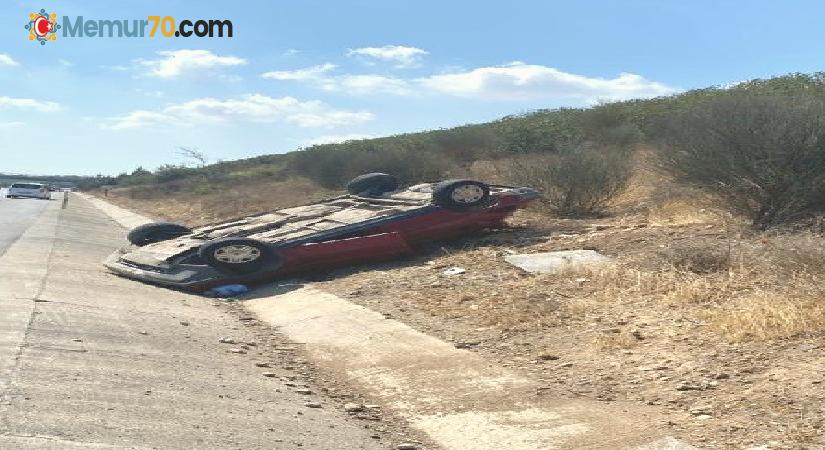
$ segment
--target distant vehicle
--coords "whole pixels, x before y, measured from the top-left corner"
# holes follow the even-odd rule
[[[47,185],[38,183],[14,183],[8,189],[6,197],[9,198],[26,198],[51,199],[51,193]]]
[[[171,223],[155,223],[138,226],[127,235],[133,246],[116,251],[103,263],[112,271],[123,276],[165,286],[199,291],[226,284],[263,282],[289,275],[358,263],[390,259],[413,253],[415,248],[424,242],[459,237],[475,231],[501,227],[505,218],[538,197],[538,192],[532,189],[490,185],[472,180],[454,180],[422,184],[399,190],[397,178],[385,174],[376,173],[358,176],[346,186],[350,194],[308,205],[285,209],[193,229]]]

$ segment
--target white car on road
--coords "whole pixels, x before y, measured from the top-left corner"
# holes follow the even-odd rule
[[[46,185],[38,183],[13,183],[8,189],[6,196],[8,198],[18,198],[23,197],[28,198],[51,199],[51,193]]]

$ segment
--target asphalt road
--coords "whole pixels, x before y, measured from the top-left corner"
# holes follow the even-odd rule
[[[6,199],[6,189],[0,189],[0,255],[4,254],[7,248],[18,239],[21,234],[37,219],[49,202],[43,200],[33,199]]]

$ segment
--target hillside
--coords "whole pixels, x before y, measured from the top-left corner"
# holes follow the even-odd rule
[[[718,185],[739,183],[736,167],[703,180],[696,172],[722,167],[715,159],[699,155],[695,159],[710,161],[710,167],[684,170],[689,161],[675,161],[667,156],[686,153],[676,151],[695,144],[689,140],[702,136],[706,128],[730,117],[733,109],[756,109],[769,112],[777,108],[771,105],[745,105],[745,99],[773,99],[790,104],[797,98],[825,100],[825,73],[788,75],[764,80],[754,80],[729,87],[710,87],[667,97],[604,104],[589,108],[566,108],[505,117],[494,122],[387,137],[313,146],[284,154],[263,155],[253,158],[209,164],[199,152],[184,149],[195,165],[165,165],[154,170],[139,168],[129,174],[85,180],[84,187],[118,184],[110,194],[139,208],[151,208],[154,200],[161,200],[193,224],[299,203],[336,191],[357,175],[375,171],[395,174],[406,184],[446,178],[473,177],[508,183],[533,185],[548,193],[569,190],[576,179],[606,179],[598,189],[620,191],[634,164],[640,163],[634,150],[641,145],[652,149],[644,163],[659,165],[688,185],[712,191],[723,198],[754,193],[717,192]],[[747,216],[759,226],[767,227],[786,219],[759,218],[758,204],[770,203],[772,199],[748,198],[745,203],[735,200],[727,202],[736,213]],[[784,186],[767,187],[774,179],[754,179],[753,172],[768,173],[758,167],[749,167],[748,184],[762,184],[762,191],[776,191]],[[749,126],[764,126],[767,119],[781,122],[783,118],[763,117],[761,123],[728,123],[731,134],[737,129],[746,134]],[[726,160],[725,165],[745,165],[756,159],[741,153],[739,161]],[[796,164],[817,164],[817,151]],[[601,202],[582,213],[596,213],[607,206]],[[767,149],[756,149],[764,160],[774,160]],[[572,175],[566,181],[562,180],[560,173]],[[578,186],[574,188],[587,191],[593,187]],[[765,141],[785,136],[767,136]],[[607,181],[608,173],[616,179]]]
[[[546,195],[543,202],[514,216],[508,229],[486,236],[433,245],[417,257],[385,265],[348,268],[300,279],[338,294],[534,377],[546,385],[537,395],[637,401],[656,407],[675,435],[714,448],[742,448],[772,441],[776,448],[804,448],[825,443],[824,385],[821,363],[825,346],[825,274],[822,263],[825,258],[825,77],[800,74],[688,92],[671,97],[600,105],[592,108],[539,111],[484,124],[313,147],[301,151],[196,167],[169,166],[118,177],[119,186],[107,194],[110,201],[160,217],[195,225],[306,202],[340,191],[348,179],[363,172],[382,171],[397,174],[405,183],[459,176],[538,187]],[[526,274],[504,263],[504,255],[585,248],[599,251],[615,261],[610,267],[550,275]],[[444,269],[457,266],[467,270],[463,275],[447,276]]]

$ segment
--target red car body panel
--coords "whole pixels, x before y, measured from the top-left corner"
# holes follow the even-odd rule
[[[267,274],[265,278],[314,272],[354,264],[384,261],[414,254],[414,247],[424,242],[456,238],[485,229],[502,227],[506,218],[519,208],[525,207],[526,203],[514,198],[503,197],[496,205],[475,211],[454,211],[442,209],[405,220],[392,221],[369,230],[362,236],[316,243],[311,243],[285,248],[281,253],[284,259],[280,269]],[[259,277],[240,277],[234,281],[255,282]],[[214,283],[208,283],[197,288],[215,287]],[[219,284],[227,284],[225,280]]]

